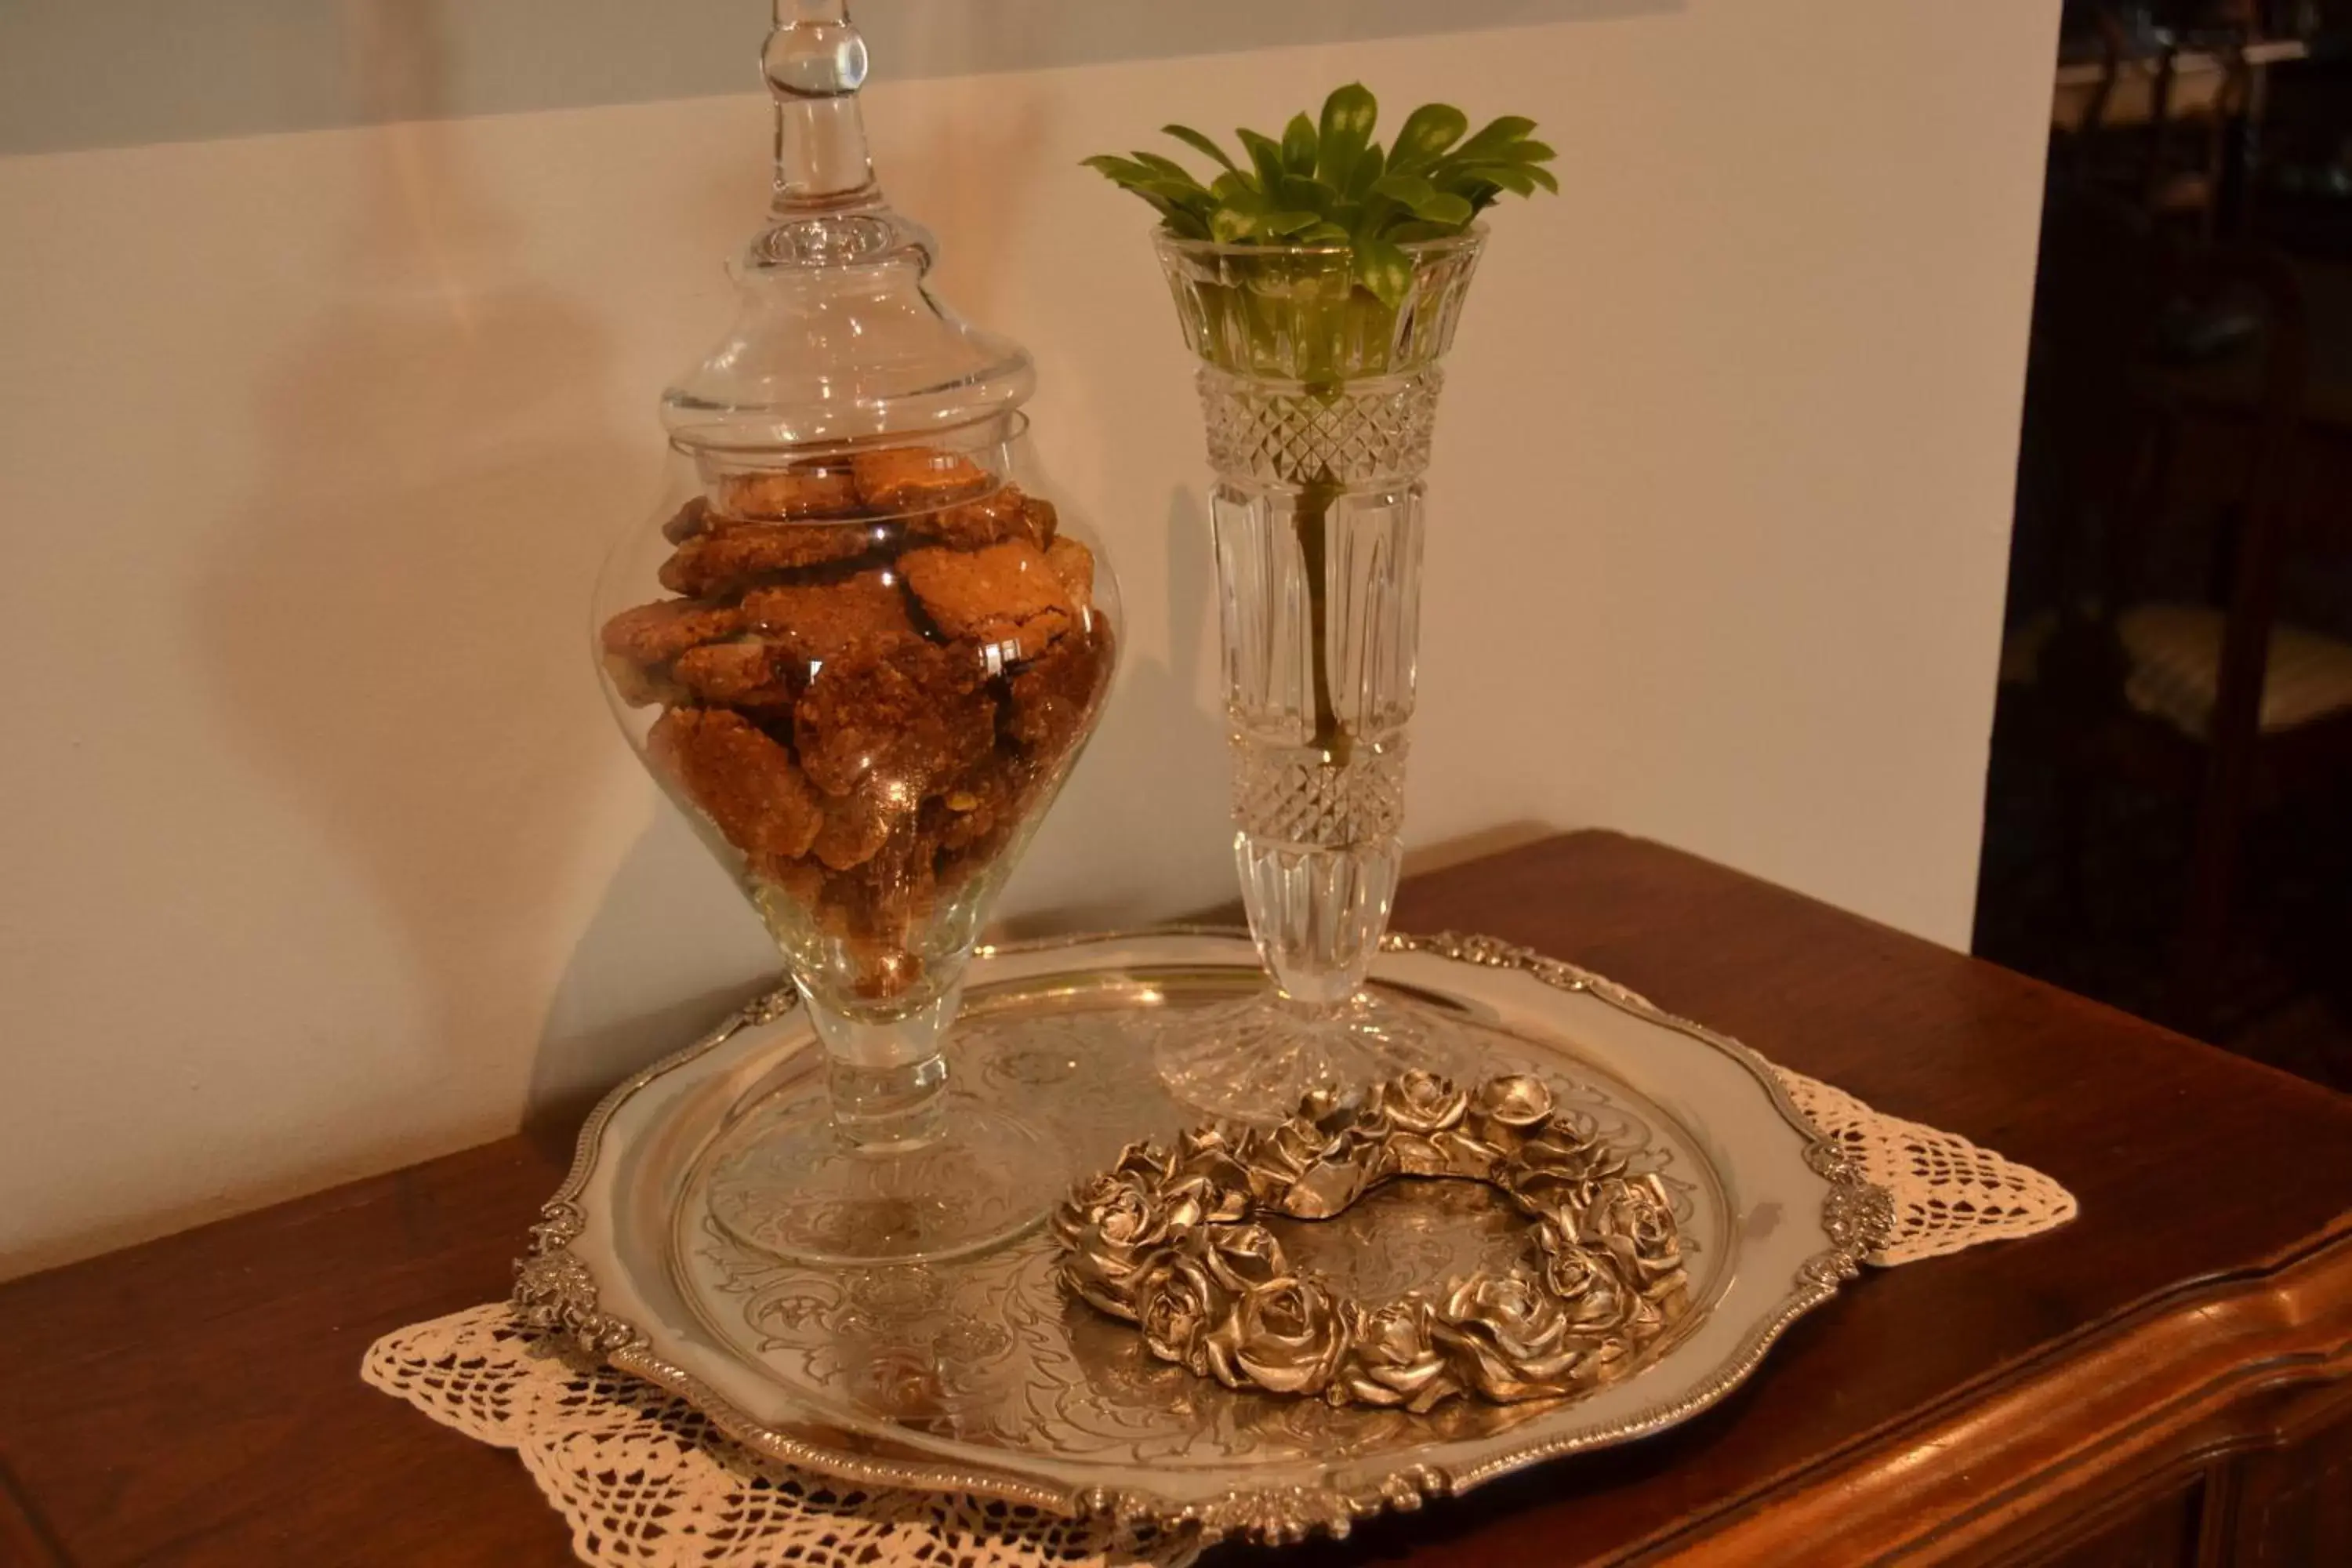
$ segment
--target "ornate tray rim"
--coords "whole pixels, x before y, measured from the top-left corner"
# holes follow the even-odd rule
[[[1169,1510],[1144,1492],[1100,1486],[1074,1492],[1026,1479],[939,1464],[927,1458],[843,1454],[757,1421],[695,1375],[658,1357],[646,1331],[602,1310],[593,1270],[572,1247],[587,1225],[578,1200],[599,1160],[605,1129],[621,1106],[652,1082],[721,1045],[743,1029],[774,1021],[799,1005],[788,984],[736,1011],[707,1035],[633,1075],[604,1095],[583,1124],[567,1175],[530,1230],[530,1253],[515,1263],[514,1307],[526,1322],[567,1335],[593,1354],[692,1404],[730,1437],[768,1457],[862,1485],[987,1496],[1062,1515],[1101,1513],[1170,1528],[1197,1529],[1207,1541],[1235,1532],[1271,1542],[1299,1540],[1320,1530],[1343,1537],[1355,1521],[1391,1508],[1405,1510],[1570,1453],[1622,1443],[1671,1427],[1710,1407],[1745,1381],[1791,1322],[1832,1297],[1892,1228],[1890,1194],[1863,1178],[1851,1156],[1804,1116],[1766,1058],[1737,1040],[1662,1009],[1638,993],[1580,966],[1492,937],[1442,931],[1426,935],[1388,932],[1381,949],[1522,972],[1563,992],[1584,994],[1638,1018],[1698,1040],[1731,1058],[1762,1086],[1771,1105],[1805,1141],[1804,1162],[1825,1184],[1819,1219],[1830,1246],[1806,1258],[1776,1310],[1760,1320],[1713,1375],[1685,1395],[1601,1426],[1521,1444],[1460,1468],[1412,1465],[1357,1490],[1298,1486],[1234,1490],[1210,1502]],[[1178,923],[1135,932],[1094,932],[985,945],[978,953],[1030,953],[1150,936],[1246,938],[1234,927]]]

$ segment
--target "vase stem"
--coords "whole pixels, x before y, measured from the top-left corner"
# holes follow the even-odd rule
[[[960,984],[922,1006],[891,1016],[856,1016],[826,1006],[804,986],[801,987],[827,1059],[827,1084],[835,1131],[847,1143],[866,1152],[888,1152],[916,1147],[936,1137],[944,1125],[950,1074],[942,1040],[961,995]]]
[[[1350,737],[1340,724],[1332,697],[1328,640],[1328,527],[1330,510],[1339,488],[1326,478],[1308,482],[1301,490],[1294,526],[1301,553],[1302,575],[1308,603],[1313,728],[1312,742],[1334,764],[1344,765],[1352,748]]]
[[[1332,848],[1318,848],[1261,838],[1244,831],[1236,834],[1236,863],[1253,936],[1278,991],[1286,1001],[1311,1013],[1327,1013],[1347,1006],[1360,989],[1386,928],[1402,853],[1394,837]]]

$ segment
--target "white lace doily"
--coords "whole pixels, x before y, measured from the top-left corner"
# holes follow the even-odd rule
[[[999,1500],[863,1489],[772,1462],[733,1443],[688,1404],[650,1384],[596,1364],[566,1341],[518,1325],[501,1300],[389,1333],[368,1350],[362,1378],[472,1438],[517,1452],[526,1470],[570,1527],[575,1552],[584,1563],[620,1568],[1092,1568],[1097,1564],[1181,1568],[1199,1552],[1189,1540],[1147,1534],[1103,1519],[1068,1520]]]
[[[526,1470],[569,1525],[576,1555],[599,1568],[1177,1568],[1199,1554],[1195,1542],[1098,1519],[1065,1520],[1003,1501],[859,1489],[774,1463],[733,1443],[682,1399],[588,1361],[566,1342],[518,1326],[499,1301],[389,1333],[368,1350],[362,1377],[474,1439],[517,1451]],[[1777,1068],[1794,1101],[1895,1197],[1895,1231],[1870,1262],[1890,1267],[2053,1228],[2075,1215],[2075,1198],[2049,1177],[1949,1133],[1877,1113],[1840,1089]]]
[[[2075,1217],[2078,1207],[2074,1195],[2049,1176],[1954,1134],[1878,1112],[1841,1089],[1775,1065],[1773,1069],[1798,1105],[1824,1136],[1838,1142],[1856,1160],[1867,1179],[1890,1192],[1895,1211],[1895,1226],[1886,1244],[1866,1258],[1873,1265],[1891,1267],[1952,1253],[1982,1242],[2021,1237],[2054,1228]]]

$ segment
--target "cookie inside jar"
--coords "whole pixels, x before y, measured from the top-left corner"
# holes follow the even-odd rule
[[[655,714],[645,748],[657,775],[734,866],[796,971],[841,974],[857,1000],[886,1005],[923,992],[931,969],[970,945],[980,912],[1087,734],[1114,664],[1110,617],[1097,611],[1093,551],[1063,531],[1055,507],[982,460],[946,446],[908,441],[712,473],[665,524],[658,583],[667,595],[614,613],[600,627],[600,650],[619,700]]]

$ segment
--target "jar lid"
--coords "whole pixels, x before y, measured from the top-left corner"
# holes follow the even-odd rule
[[[867,72],[866,47],[848,17],[846,0],[774,0],[775,23],[762,55],[763,74],[776,104],[776,174],[770,221],[730,268],[740,293],[737,318],[729,334],[694,369],[663,393],[663,419],[675,444],[696,452],[749,457],[784,449],[930,434],[1006,413],[1024,403],[1034,387],[1034,368],[1025,349],[962,321],[925,286],[937,245],[928,230],[889,207],[872,170],[857,96]]]

